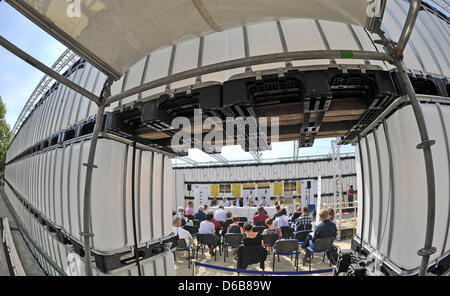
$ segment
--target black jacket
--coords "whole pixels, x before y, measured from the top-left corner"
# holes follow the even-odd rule
[[[312,239],[313,243],[316,239],[321,238],[336,237],[337,233],[337,229],[335,224],[329,220],[325,220],[318,224],[316,228],[314,230],[314,236]]]
[[[260,267],[263,271],[265,266],[264,262],[267,258],[267,254],[268,254],[267,250],[261,245],[247,246],[241,245],[238,249],[238,253],[237,268],[240,269],[245,269],[250,265],[258,263],[260,263]]]

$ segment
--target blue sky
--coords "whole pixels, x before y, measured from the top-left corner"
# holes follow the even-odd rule
[[[46,65],[51,66],[54,62],[62,53],[65,49],[65,47],[12,8],[11,6],[4,2],[0,2],[0,34],[8,40]],[[7,108],[7,112],[6,119],[12,128],[21,111],[27,100],[43,76],[43,73],[29,65],[4,49],[0,46],[0,95]]]

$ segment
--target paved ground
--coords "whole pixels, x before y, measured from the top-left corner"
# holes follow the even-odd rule
[[[232,268],[236,268],[236,260],[229,256],[224,264],[224,258],[217,253],[217,261],[206,251],[203,255],[199,251],[199,261],[207,264],[227,267]],[[177,252],[177,256],[175,262],[176,276],[192,276],[192,267],[188,269],[187,252]],[[280,256],[280,263],[276,258],[275,267],[275,271],[295,271],[294,259],[292,262],[289,256]],[[203,267],[197,267],[195,276],[228,276],[232,275],[235,276],[238,274],[212,269],[207,269]],[[312,260],[312,270],[317,270],[330,268],[327,258],[325,258],[325,262],[322,262],[323,254],[316,254]],[[269,255],[265,263],[265,271],[272,271],[273,255]],[[334,243],[342,249],[350,249],[350,240],[346,240]],[[309,265],[303,266],[302,260],[305,253],[302,251],[299,255],[299,270],[309,270]],[[248,269],[253,270],[261,270],[258,263],[257,265],[250,266]],[[329,272],[324,274],[318,274],[314,276],[323,275],[331,275]],[[231,248],[229,253],[231,253]]]
[[[45,274],[35,259],[30,251],[16,225],[16,223],[12,215],[4,201],[3,190],[4,189],[0,189],[0,217],[7,217],[9,222],[14,243],[18,254],[20,258],[21,262],[26,274],[30,276],[45,276]],[[3,249],[3,244],[0,247],[0,276],[9,276],[10,274],[6,262],[5,253]],[[0,238],[3,239],[2,234],[0,234]]]

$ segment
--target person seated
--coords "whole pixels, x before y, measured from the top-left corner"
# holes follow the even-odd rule
[[[182,221],[181,217],[177,216],[173,216],[172,232],[178,235],[179,239],[184,239],[186,243],[186,246],[190,246],[188,245],[194,246],[194,241],[190,233],[186,230],[182,228]]]
[[[327,209],[323,209],[321,210],[320,210],[318,214],[319,214],[320,223],[314,228],[314,231],[312,235],[310,234],[306,237],[305,242],[302,246],[302,248],[305,248],[309,246],[313,247],[314,243],[317,239],[324,238],[334,237],[335,238],[337,234],[337,229],[335,224],[329,220],[329,214]]]
[[[206,214],[204,212],[204,207],[202,206],[200,206],[198,212],[194,215],[194,219],[197,220],[204,221],[206,217]]]
[[[293,222],[298,218],[301,216],[302,212],[300,205],[300,203],[296,203],[296,207],[290,218],[290,221]]]
[[[211,207],[214,207],[218,205],[217,197],[214,196],[212,199],[211,203],[210,204]]]
[[[210,234],[214,235],[214,241],[212,245],[208,245],[209,249],[209,253],[213,256],[215,247],[219,245],[220,239],[216,234],[216,229],[215,225],[212,221],[213,219],[213,215],[212,213],[208,213],[205,220],[200,223],[199,232],[201,234]]]
[[[249,207],[253,207],[255,206],[252,196],[249,196],[248,199],[247,206]]]
[[[194,212],[193,209],[194,205],[193,201],[189,201],[188,204],[188,205],[185,212],[185,216],[194,216]]]
[[[226,233],[229,226],[230,225],[233,223],[232,220],[232,213],[229,211],[227,211],[226,214],[226,219],[225,221],[221,223],[223,232],[224,235]]]
[[[269,206],[269,203],[267,201],[265,196],[263,196],[259,204],[261,206],[265,207]]]
[[[265,220],[265,225],[268,227],[261,233],[264,234],[276,234],[280,238],[282,237],[282,233],[280,228],[278,227],[274,227],[273,224],[273,219],[269,218]]]
[[[226,219],[226,213],[224,209],[224,206],[221,205],[214,213],[214,219],[220,222],[224,222]]]
[[[274,206],[278,205],[281,206],[281,204],[284,204],[284,202],[281,198],[280,196],[277,196],[275,201],[274,202]]]
[[[258,214],[254,216],[253,217],[253,222],[256,226],[257,223],[264,223],[269,216],[265,213],[264,208],[265,207],[260,206],[258,209]]]
[[[219,208],[221,206],[226,207],[230,207],[230,203],[227,199],[226,197],[223,197],[219,204]]]
[[[278,236],[278,238],[281,238],[282,236],[282,232],[280,228],[278,227],[274,227],[273,224],[273,219],[269,218],[265,220],[265,225],[268,227],[261,233],[264,234],[274,234]],[[271,252],[271,246],[269,245],[265,245],[263,241],[263,246],[268,247],[269,255]]]
[[[177,212],[176,215],[177,216],[179,216],[181,218],[182,226],[186,226],[184,225],[188,224],[189,219],[184,215],[185,212],[183,207],[179,207]]]
[[[205,214],[207,212],[208,206],[209,205],[205,204],[203,206]]]
[[[274,208],[276,209],[276,213],[274,215],[272,219],[275,220],[278,216],[279,211],[280,213],[281,208],[282,207],[278,205]]]
[[[310,211],[309,207],[305,206],[306,207],[303,207],[301,216],[294,221],[296,231],[302,230],[304,229],[306,225],[311,225],[312,223],[313,218],[310,212]]]
[[[239,207],[243,207],[243,200],[240,199],[240,197],[236,197],[236,200],[234,202],[234,206]]]
[[[245,246],[251,246],[262,245],[262,236],[258,232],[254,232],[253,230],[253,226],[249,223],[245,223],[244,226],[244,230],[245,236],[243,240],[244,247]]]
[[[328,209],[329,216],[329,220],[335,224],[336,226],[335,216],[335,212],[333,208],[328,208],[327,211]]]
[[[233,216],[232,219],[232,224],[230,224],[228,228],[227,233],[239,233],[244,234],[243,228],[239,225],[240,220],[239,217],[240,216]]]
[[[282,208],[279,213],[277,218],[275,220],[273,224],[274,224],[274,227],[282,227],[289,226],[289,224],[287,216],[287,212],[285,208]]]
[[[214,218],[214,214],[212,212],[211,214],[213,215],[213,219],[212,217],[211,222],[214,224],[215,228],[215,234],[219,236],[220,234],[220,230],[221,232],[222,227],[220,222]]]

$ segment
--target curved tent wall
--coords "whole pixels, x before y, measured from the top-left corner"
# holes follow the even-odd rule
[[[415,123],[415,118],[411,106],[407,105],[400,108],[358,143],[356,149],[356,165],[358,177],[358,188],[365,188],[359,191],[359,199],[357,236],[364,241],[365,247],[387,261],[387,266],[399,274],[412,274],[417,273],[420,263],[420,258],[416,253],[422,247],[425,236],[427,203],[426,196],[426,179],[423,153],[415,147],[421,142],[418,130],[411,127],[411,123]],[[449,231],[450,211],[449,165],[450,111],[450,99],[443,98],[436,103],[436,99],[422,101],[422,109],[431,139],[436,141],[432,148],[436,190],[436,218],[433,245],[437,248],[437,252],[430,257],[430,265],[449,254],[450,250],[450,235]]]
[[[60,236],[58,241],[72,240],[76,247],[79,242],[79,237],[84,180],[84,161],[87,154],[88,138],[75,138],[68,129],[75,131],[75,124],[95,114],[96,108],[95,104],[61,84],[55,84],[47,94],[38,102],[21,127],[8,150],[7,157],[6,178],[9,184],[7,194],[16,211],[26,211],[13,201],[18,198],[29,212],[50,229]],[[304,19],[280,19],[233,28],[180,42],[174,45],[157,49],[130,68],[124,76],[112,85],[112,96],[144,83],[176,73],[206,65],[246,57],[284,52],[326,49],[384,51],[374,41],[378,38],[360,26],[322,20]],[[94,251],[100,255],[131,247],[130,212],[130,148],[127,144],[114,140],[102,139],[96,163],[99,167],[93,187],[93,210],[100,214],[93,220],[94,234]],[[146,242],[169,235],[172,182],[165,182],[164,194],[145,185],[163,182],[163,174],[149,176],[156,171],[165,171],[167,175],[164,180],[170,180],[172,173],[170,161],[161,154],[147,151],[142,146],[138,153],[137,192],[139,198],[140,242]],[[427,11],[420,11],[417,25],[405,52],[405,65],[416,73],[425,72],[441,77],[450,77],[450,56],[448,22]],[[154,95],[201,82],[215,81],[221,83],[249,70],[257,71],[295,66],[335,65],[340,63],[359,65],[369,63],[390,71],[393,67],[385,62],[346,59],[328,60],[294,61],[253,66],[249,69],[233,69],[191,78],[147,91],[112,104],[107,111],[139,99],[147,99]],[[88,62],[80,61],[68,74],[69,79],[98,96],[107,77]],[[395,41],[400,34],[400,29],[406,16],[408,5],[406,1],[396,0],[388,2],[382,28]],[[35,227],[32,222],[26,229],[34,235],[42,235],[43,228]],[[174,264],[167,261],[164,269],[155,269],[158,273],[164,270],[170,275]],[[23,152],[38,146],[37,152],[23,156]],[[109,212],[116,212],[115,220],[109,224],[105,222],[112,218]],[[110,227],[120,222],[117,230]],[[56,141],[42,142],[50,137]],[[169,198],[157,198],[167,193]],[[151,212],[141,212],[147,206]]]

